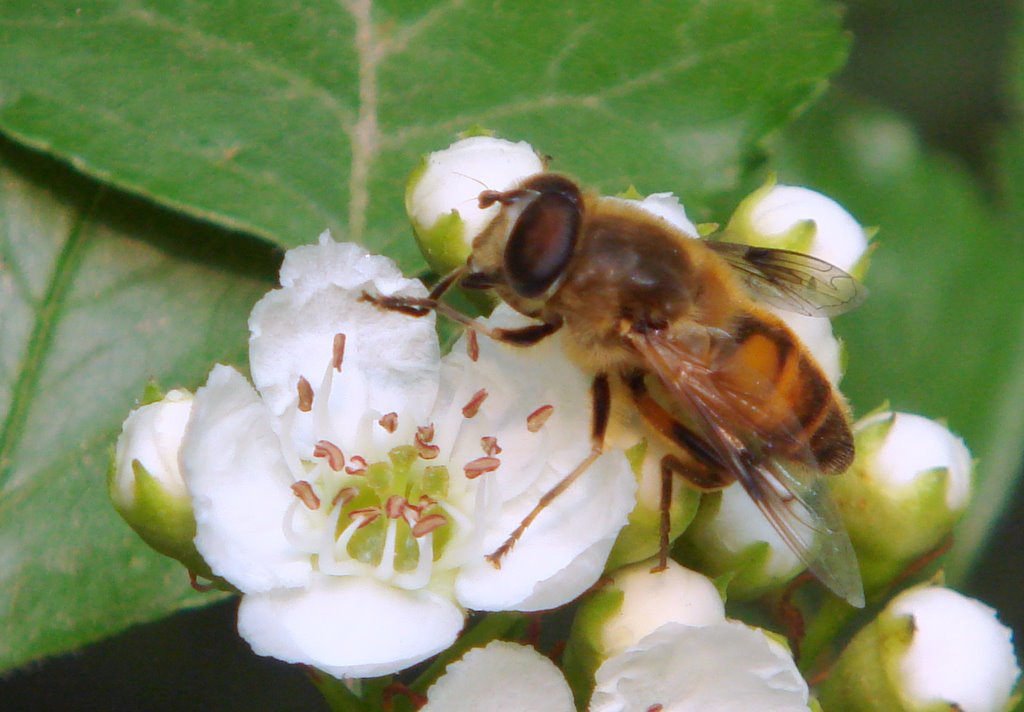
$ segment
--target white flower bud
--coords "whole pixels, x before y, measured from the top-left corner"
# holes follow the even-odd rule
[[[649,194],[644,198],[622,197],[611,197],[603,199],[622,201],[635,204],[644,210],[664,220],[687,235],[695,238],[699,237],[699,232],[697,227],[688,217],[680,199],[671,192]]]
[[[496,204],[484,209],[479,209],[478,196],[484,190],[506,191],[525,178],[544,170],[544,162],[529,144],[523,141],[517,143],[488,136],[476,136],[455,141],[449,148],[429,154],[409,178],[406,191],[406,208],[422,252],[433,269],[443,274],[465,262],[474,239],[498,213],[500,206]]]
[[[730,600],[748,600],[782,587],[804,570],[805,566],[786,544],[742,487],[735,485],[703,497],[697,517],[677,543],[676,552],[684,563],[712,577],[730,575],[728,593]]]
[[[652,559],[620,569],[614,574],[606,590],[621,593],[621,606],[606,618],[599,634],[600,647],[605,657],[616,655],[637,644],[640,640],[666,622],[676,622],[692,626],[709,625],[725,621],[724,603],[718,591],[709,579],[670,560],[666,571],[651,573],[656,560]]]
[[[969,504],[973,462],[964,442],[941,424],[918,415],[904,413],[880,412],[862,419],[854,426],[856,460],[848,472],[830,481],[834,498],[844,520],[861,564],[866,590],[877,593],[912,562],[932,549],[946,536]]]
[[[1012,632],[997,620],[993,609],[951,590],[934,586],[920,586],[896,596],[876,619],[857,634],[840,657],[822,691],[822,705],[831,712],[868,709],[923,712],[954,705],[965,712],[1000,712],[1006,709],[1013,687],[1020,672],[1011,641]]]
[[[727,239],[753,245],[786,249],[810,254],[856,275],[861,269],[861,261],[868,249],[868,233],[844,208],[830,198],[807,188],[769,183],[753,193],[740,203],[727,228]]]
[[[116,448],[108,485],[109,494],[116,509],[150,546],[164,554],[181,560],[196,571],[202,572],[206,567],[199,565],[192,542],[195,532],[191,501],[180,469],[179,453],[191,412],[194,397],[187,390],[171,390],[161,400],[144,405],[131,412],[125,421]]]

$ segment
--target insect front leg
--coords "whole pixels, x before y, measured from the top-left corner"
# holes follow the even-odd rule
[[[611,393],[607,374],[599,373],[593,379],[591,388],[592,408],[591,453],[559,482],[542,496],[538,502],[499,548],[485,557],[489,561],[499,569],[502,558],[507,555],[529,526],[544,509],[575,482],[604,451],[604,442],[611,411]]]

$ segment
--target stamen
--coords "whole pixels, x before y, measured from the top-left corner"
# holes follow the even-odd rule
[[[494,457],[480,457],[468,463],[464,466],[464,471],[467,478],[474,479],[486,473],[494,471],[500,467],[500,460]]]
[[[402,516],[406,503],[406,499],[399,495],[392,495],[387,499],[385,506],[385,512],[388,518],[392,519],[396,519]]]
[[[551,416],[555,407],[551,405],[544,405],[535,410],[527,416],[527,429],[531,432],[535,433],[539,431]]]
[[[656,703],[649,706],[646,712],[661,712],[664,708],[663,704],[659,703]]]
[[[321,503],[311,484],[308,481],[302,480],[292,484],[291,488],[294,493],[302,502],[305,506],[311,510],[315,510],[319,509]]]
[[[354,487],[344,487],[338,491],[338,492],[332,500],[332,506],[335,507],[340,505],[343,506],[349,502],[357,496],[358,490]]]
[[[342,369],[346,340],[346,335],[343,333],[338,333],[334,335],[332,351],[332,365],[335,370],[340,373]]]
[[[497,438],[493,436],[483,436],[480,441],[484,453],[489,456],[494,456],[499,454],[502,452],[502,448],[498,445]]]
[[[378,422],[388,433],[394,433],[398,425],[398,415],[393,411],[382,416]]]
[[[417,438],[415,441],[415,448],[420,458],[426,460],[431,460],[438,457],[440,450],[438,446],[422,442]]]
[[[326,440],[320,440],[315,444],[313,452],[314,457],[321,458],[326,458],[328,464],[333,471],[339,472],[345,467],[345,458],[343,453],[339,447],[331,442]]]
[[[420,519],[413,525],[411,530],[413,537],[418,538],[432,532],[442,526],[448,523],[448,519],[443,514],[431,514]]]
[[[479,389],[472,397],[462,408],[462,413],[465,418],[472,418],[477,414],[483,402],[488,396],[486,389]]]
[[[359,520],[357,528],[362,528],[370,524],[378,519],[381,513],[379,507],[369,507],[365,508],[353,510],[347,514],[353,522]]]
[[[310,412],[313,404],[314,394],[311,384],[304,376],[300,376],[297,384],[298,398],[298,410],[302,412]]]
[[[366,460],[362,457],[358,455],[354,455],[349,461],[350,464],[344,468],[346,473],[350,475],[361,475],[365,473],[368,466]]]
[[[479,357],[479,345],[476,329],[469,329],[467,335],[467,353],[472,362],[477,362]]]
[[[392,519],[388,524],[385,536],[385,540],[382,551],[380,562],[376,569],[377,576],[386,580],[390,578],[396,573],[396,559],[397,553],[396,549],[397,537],[397,522]]]
[[[415,437],[418,442],[429,443],[433,440],[435,432],[433,423],[426,426],[421,426],[417,428],[416,436]]]

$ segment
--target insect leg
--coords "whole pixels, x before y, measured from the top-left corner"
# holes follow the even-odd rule
[[[567,475],[541,497],[539,501],[498,549],[485,557],[489,561],[497,568],[500,568],[501,559],[508,554],[521,536],[540,513],[544,509],[575,482],[603,452],[605,438],[611,410],[611,393],[607,374],[599,373],[594,377],[591,388],[592,402],[592,417],[591,450],[589,455]]]
[[[517,328],[490,328],[433,296],[444,283],[451,277],[451,282],[439,293],[443,294],[457,278],[450,275],[436,286],[430,296],[425,298],[397,296],[372,295],[367,292],[362,293],[360,301],[367,302],[389,311],[395,311],[415,317],[421,317],[433,311],[469,328],[479,332],[497,341],[517,346],[531,346],[556,332],[562,325],[561,320],[539,323]]]
[[[659,533],[659,560],[657,565],[651,569],[652,574],[667,570],[668,553],[670,545],[669,537],[671,524],[670,515],[673,473],[677,473],[687,477],[689,471],[686,465],[676,456],[669,454],[663,457],[660,464],[661,474],[660,518]]]

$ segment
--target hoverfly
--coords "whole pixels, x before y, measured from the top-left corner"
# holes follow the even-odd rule
[[[483,190],[478,199],[481,209],[497,204],[501,209],[474,242],[467,262],[443,278],[426,299],[364,296],[381,307],[419,316],[435,310],[493,338],[520,346],[529,346],[562,329],[569,357],[592,375],[591,454],[549,492],[489,559],[497,566],[545,506],[570,486],[603,451],[613,392],[626,394],[646,423],[673,447],[660,463],[662,478],[659,570],[666,566],[669,546],[668,512],[673,476],[679,474],[700,490],[717,490],[738,480],[784,541],[828,588],[855,606],[863,606],[863,590],[855,554],[821,476],[843,473],[853,461],[853,440],[845,404],[801,341],[764,304],[808,315],[831,317],[857,306],[866,294],[853,277],[835,266],[805,254],[695,238],[632,203],[587,192],[564,175],[546,172],[530,176],[508,191]],[[454,284],[469,289],[491,289],[511,307],[538,322],[518,329],[488,329],[439,300]]]

